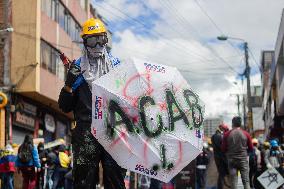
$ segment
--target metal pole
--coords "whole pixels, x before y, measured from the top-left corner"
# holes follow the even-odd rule
[[[245,96],[243,93],[243,118],[244,128],[246,131],[247,127],[246,113],[246,105]]]
[[[250,68],[248,58],[249,58],[248,55],[248,46],[247,42],[244,43],[245,57],[246,66],[246,70],[245,74],[246,72],[247,84],[247,98],[248,114],[248,131],[252,133],[253,131],[253,125],[252,112],[251,95],[250,77]]]
[[[238,112],[238,116],[242,115],[240,113],[240,96],[241,95],[237,94],[237,100]]]
[[[243,123],[244,129],[248,128],[246,126],[246,107],[245,96],[243,93],[242,95],[243,99],[242,97],[243,112]],[[244,84],[243,76],[242,79],[242,88]]]
[[[11,19],[10,21],[11,15],[11,0],[4,0],[4,27],[5,27],[7,31],[4,35],[5,35],[4,40],[4,44],[3,59],[4,57],[3,66],[3,82],[4,86],[9,86],[11,85],[10,76],[10,53],[11,33],[9,32],[11,27]],[[10,139],[10,101],[11,97],[9,89],[6,94],[7,94],[8,99],[8,103],[5,109],[6,109],[5,119],[6,131],[6,141],[7,143]]]

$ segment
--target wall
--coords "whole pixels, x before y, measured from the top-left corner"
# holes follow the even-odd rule
[[[17,84],[16,88],[17,92],[39,91],[39,75],[40,49],[40,30],[39,26],[40,16],[40,0],[13,0],[12,3],[12,23],[14,30],[12,34],[11,57],[11,77],[12,83]]]
[[[277,112],[279,116],[284,116],[284,64],[283,62],[279,62],[277,66],[277,72],[276,70],[277,77],[277,81],[278,95],[277,95],[278,97]]]
[[[4,64],[3,63],[4,59],[3,55],[4,51],[3,53],[4,47],[4,36],[2,35],[0,35],[0,85],[4,84],[3,83],[3,68]],[[0,29],[4,28],[4,1],[2,0],[0,2]]]
[[[90,16],[90,12],[85,10],[81,8],[79,0],[62,0],[62,3],[69,9],[71,13],[80,24],[83,24]],[[86,2],[87,10],[91,9],[89,4],[90,4],[89,0],[84,1]]]

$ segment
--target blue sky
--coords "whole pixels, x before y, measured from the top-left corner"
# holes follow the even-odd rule
[[[205,102],[206,106],[206,111],[209,117],[217,116],[236,113],[235,99],[230,98],[230,93],[246,92],[238,90],[246,87],[241,85],[240,78],[236,72],[240,73],[244,71],[245,64],[243,47],[241,42],[232,40],[230,43],[216,40],[217,35],[225,34],[234,37],[245,39],[253,55],[249,54],[249,60],[251,67],[251,76],[253,85],[260,85],[260,79],[259,70],[260,54],[262,50],[270,50],[274,47],[280,21],[282,9],[284,6],[284,0],[278,0],[269,1],[265,0],[240,0],[236,1],[232,0],[158,0],[95,0],[93,5],[98,11],[107,21],[109,29],[113,32],[113,54],[124,60],[128,58],[135,57],[146,59],[155,62],[177,67],[192,86],[198,92]],[[237,88],[233,83],[237,80],[238,84]]]

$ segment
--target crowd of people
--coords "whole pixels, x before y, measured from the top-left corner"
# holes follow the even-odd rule
[[[222,189],[226,185],[233,189],[237,189],[238,185],[238,173],[240,173],[244,189],[260,189],[264,188],[257,179],[257,178],[268,169],[274,168],[284,177],[284,144],[280,145],[278,139],[273,139],[261,143],[255,138],[251,138],[250,134],[241,128],[241,117],[234,117],[232,120],[232,128],[230,131],[227,125],[223,124],[219,125],[219,126],[215,133],[211,138],[215,163],[218,171],[217,189]],[[229,178],[229,181],[228,181],[224,178]]]
[[[26,135],[24,140],[17,150],[17,146],[13,145],[7,144],[5,149],[1,150],[0,159],[0,167],[1,189],[14,189],[14,174],[16,171],[22,175],[22,189],[55,189],[59,188],[72,189],[72,178],[71,174],[72,170],[72,160],[70,152],[65,145],[60,145],[53,148],[47,149],[44,148],[44,143],[40,142],[37,146],[33,144],[33,139],[30,135]]]

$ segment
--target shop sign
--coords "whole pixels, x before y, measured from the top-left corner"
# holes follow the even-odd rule
[[[35,125],[35,119],[24,114],[19,113],[21,112],[16,112],[16,117],[15,121],[22,124],[26,125],[33,129],[34,129]]]
[[[22,102],[24,108],[24,112],[28,113],[34,116],[36,116],[37,111],[37,107],[28,103],[24,102]]]
[[[45,118],[44,119],[45,123],[45,127],[47,131],[54,133],[55,131],[55,123],[54,118],[53,116],[49,114],[45,114]]]
[[[66,135],[66,125],[63,123],[59,121],[57,121],[56,132],[56,138],[64,138]]]

